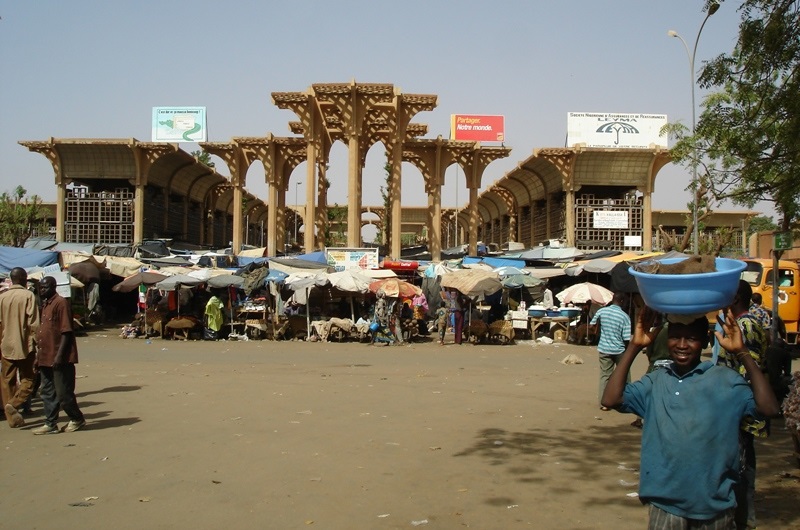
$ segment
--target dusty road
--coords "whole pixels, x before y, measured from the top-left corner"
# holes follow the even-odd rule
[[[292,342],[189,342],[117,338],[114,328],[79,337],[78,398],[89,423],[82,432],[34,437],[28,430],[41,424],[41,403],[22,430],[1,425],[3,494],[0,498],[0,528],[83,528],[94,529],[173,528],[366,529],[437,528],[640,529],[646,527],[647,511],[631,493],[637,491],[640,430],[630,427],[632,416],[600,411],[596,401],[598,364],[594,348],[564,345],[462,346],[421,343],[400,347]],[[789,437],[781,420],[774,423],[772,438],[757,445],[759,471],[757,500],[760,528],[800,528],[800,512],[796,509],[800,480]],[[559,363],[570,352],[582,357],[584,364],[566,365]],[[634,376],[645,372],[644,356],[635,365]]]

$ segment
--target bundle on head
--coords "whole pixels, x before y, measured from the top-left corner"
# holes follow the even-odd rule
[[[702,255],[693,255],[684,260],[674,263],[667,264],[657,261],[643,265],[637,268],[642,272],[653,274],[694,274],[712,272],[716,271],[715,259],[714,256]]]

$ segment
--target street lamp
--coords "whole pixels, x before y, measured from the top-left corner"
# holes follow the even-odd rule
[[[707,21],[720,7],[719,3],[714,3],[709,6],[708,11],[699,29],[691,53],[685,39],[673,29],[667,32],[668,36],[677,38],[681,41],[685,48],[689,59],[692,105],[692,136],[694,137],[696,130],[695,86],[695,68],[694,66],[699,39],[703,29]],[[694,160],[692,166],[692,179],[693,201],[692,215],[693,221],[693,250],[694,254],[699,254],[698,215],[698,202],[697,191],[698,187],[697,176],[697,167],[699,154],[696,140],[695,139],[694,152]]]
[[[299,187],[302,183],[302,181],[297,181],[295,189],[295,213],[294,240],[296,244],[298,241],[298,191]]]

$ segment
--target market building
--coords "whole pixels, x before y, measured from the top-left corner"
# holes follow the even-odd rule
[[[428,126],[411,121],[418,113],[436,109],[437,95],[403,93],[391,84],[353,83],[314,84],[303,92],[274,92],[272,103],[297,115],[288,125],[294,136],[234,137],[229,142],[199,142],[205,152],[220,157],[231,175],[226,177],[179,148],[178,143],[144,142],[134,139],[55,139],[19,142],[23,146],[48,158],[53,166],[57,191],[55,227],[56,240],[67,242],[135,244],[145,239],[168,238],[206,246],[232,246],[235,253],[246,243],[266,246],[268,255],[275,255],[302,235],[305,250],[321,249],[331,228],[328,210],[326,173],[332,144],[339,141],[348,148],[346,222],[337,220],[349,247],[361,247],[361,228],[373,223],[381,230],[391,227],[384,240],[390,241],[389,255],[398,259],[403,241],[426,242],[435,261],[450,243],[465,243],[474,256],[479,241],[502,244],[512,240],[529,247],[554,238],[581,249],[652,250],[659,248],[659,225],[681,227],[681,222],[664,223],[650,205],[658,173],[670,160],[669,150],[657,142],[635,147],[598,147],[578,134],[572,147],[538,149],[480,194],[486,168],[495,160],[510,156],[511,149],[502,145],[484,145],[476,141],[424,138]],[[385,146],[389,168],[389,208],[363,205],[362,174],[368,149],[378,142]],[[429,202],[425,207],[405,207],[400,203],[403,161],[411,164],[421,172]],[[445,170],[456,164],[469,194],[466,205],[456,211],[441,208]],[[305,161],[305,207],[288,207],[285,200],[291,174]],[[269,196],[257,198],[246,190],[248,169],[260,161]],[[636,115],[610,115],[605,132],[631,137]],[[732,224],[738,226],[755,212],[743,212]]]

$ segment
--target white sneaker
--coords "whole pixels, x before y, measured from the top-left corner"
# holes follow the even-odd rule
[[[50,425],[45,424],[30,431],[35,435],[56,434],[60,432],[57,425],[50,426]]]
[[[72,420],[71,419],[63,431],[66,433],[68,433],[76,431],[82,428],[86,425],[86,420],[81,420],[77,422]]]

